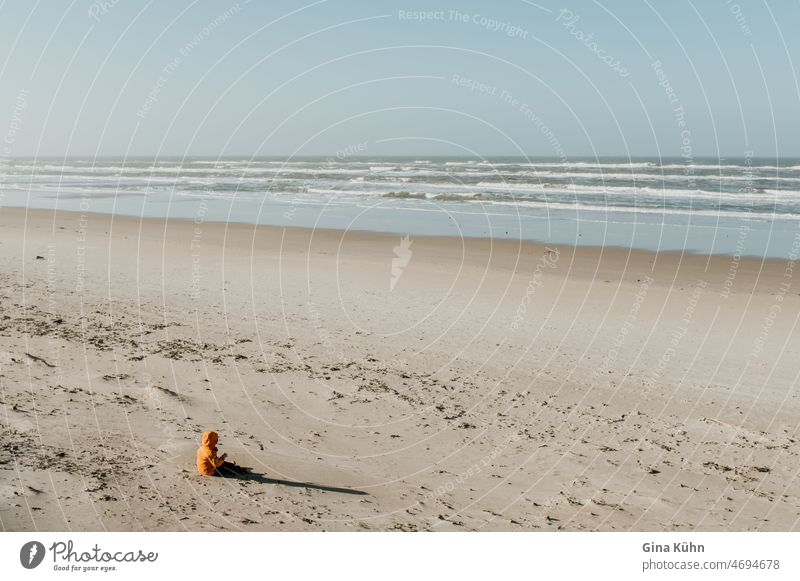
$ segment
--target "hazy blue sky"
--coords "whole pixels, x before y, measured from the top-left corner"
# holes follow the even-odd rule
[[[327,155],[356,150],[362,155],[516,155],[547,156],[664,155],[722,156],[793,156],[800,155],[800,91],[795,67],[800,63],[800,2],[652,1],[479,2],[322,0],[314,3],[275,1],[231,1],[51,0],[0,0],[0,130],[6,155]],[[415,11],[434,12],[421,21]]]

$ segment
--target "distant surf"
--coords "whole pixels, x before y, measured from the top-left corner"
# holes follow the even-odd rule
[[[85,159],[57,160],[15,159],[0,168],[3,204],[154,216],[193,218],[197,213],[198,200],[204,201],[204,220],[229,220],[278,225],[349,227],[371,230],[430,234],[515,237],[580,244],[614,244],[711,252],[733,253],[731,248],[719,246],[717,237],[706,234],[706,242],[694,242],[687,229],[685,240],[673,232],[676,228],[709,230],[736,230],[745,221],[750,229],[776,233],[793,231],[800,220],[800,159],[698,159],[689,164],[680,159],[581,159],[570,161],[549,159],[497,158],[489,159],[427,158],[171,159]],[[765,243],[751,242],[751,254],[774,255],[772,237]],[[631,236],[621,235],[633,224],[650,231],[650,235]],[[581,223],[607,225],[603,232],[581,231]],[[553,235],[554,224],[565,234]]]

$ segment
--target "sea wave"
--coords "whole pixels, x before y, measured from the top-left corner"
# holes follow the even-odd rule
[[[391,191],[382,194],[382,197],[388,198],[409,199],[424,199],[428,196],[426,193],[418,192],[399,192]]]
[[[568,210],[580,212],[605,213],[676,215],[691,216],[721,217],[768,221],[779,220],[789,220],[793,221],[800,220],[800,212],[794,213],[781,213],[738,211],[730,211],[715,209],[631,207],[575,203],[527,201],[490,201],[491,205],[522,208],[533,208],[551,210]]]
[[[308,159],[287,161],[268,159],[130,159],[13,160],[2,167],[0,174],[4,191],[38,193],[51,197],[76,195],[104,197],[135,194],[158,200],[172,195],[226,199],[247,203],[273,200],[279,203],[338,204],[358,204],[369,198],[383,199],[383,206],[424,207],[423,201],[459,204],[510,204],[520,208],[559,204],[646,211],[678,210],[693,213],[708,211],[733,215],[737,212],[757,212],[793,216],[800,211],[800,167],[793,158],[766,166],[767,159],[756,163],[734,160],[681,162],[678,158],[666,160],[578,160],[574,161],[507,159],[498,160],[374,158],[370,159]]]

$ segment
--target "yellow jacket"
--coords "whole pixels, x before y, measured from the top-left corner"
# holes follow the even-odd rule
[[[205,431],[202,436],[202,445],[197,451],[196,459],[198,472],[202,475],[212,476],[216,473],[216,468],[220,467],[225,462],[217,457],[217,449],[216,445],[218,441],[218,434],[213,431]]]

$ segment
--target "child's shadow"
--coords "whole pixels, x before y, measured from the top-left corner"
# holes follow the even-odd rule
[[[217,474],[222,477],[232,479],[251,481],[263,484],[267,484],[280,485],[299,488],[306,488],[330,492],[357,495],[367,495],[368,493],[360,490],[345,488],[322,485],[311,483],[269,478],[262,474],[253,472],[251,468],[243,467],[226,462],[223,466],[217,469]]]

